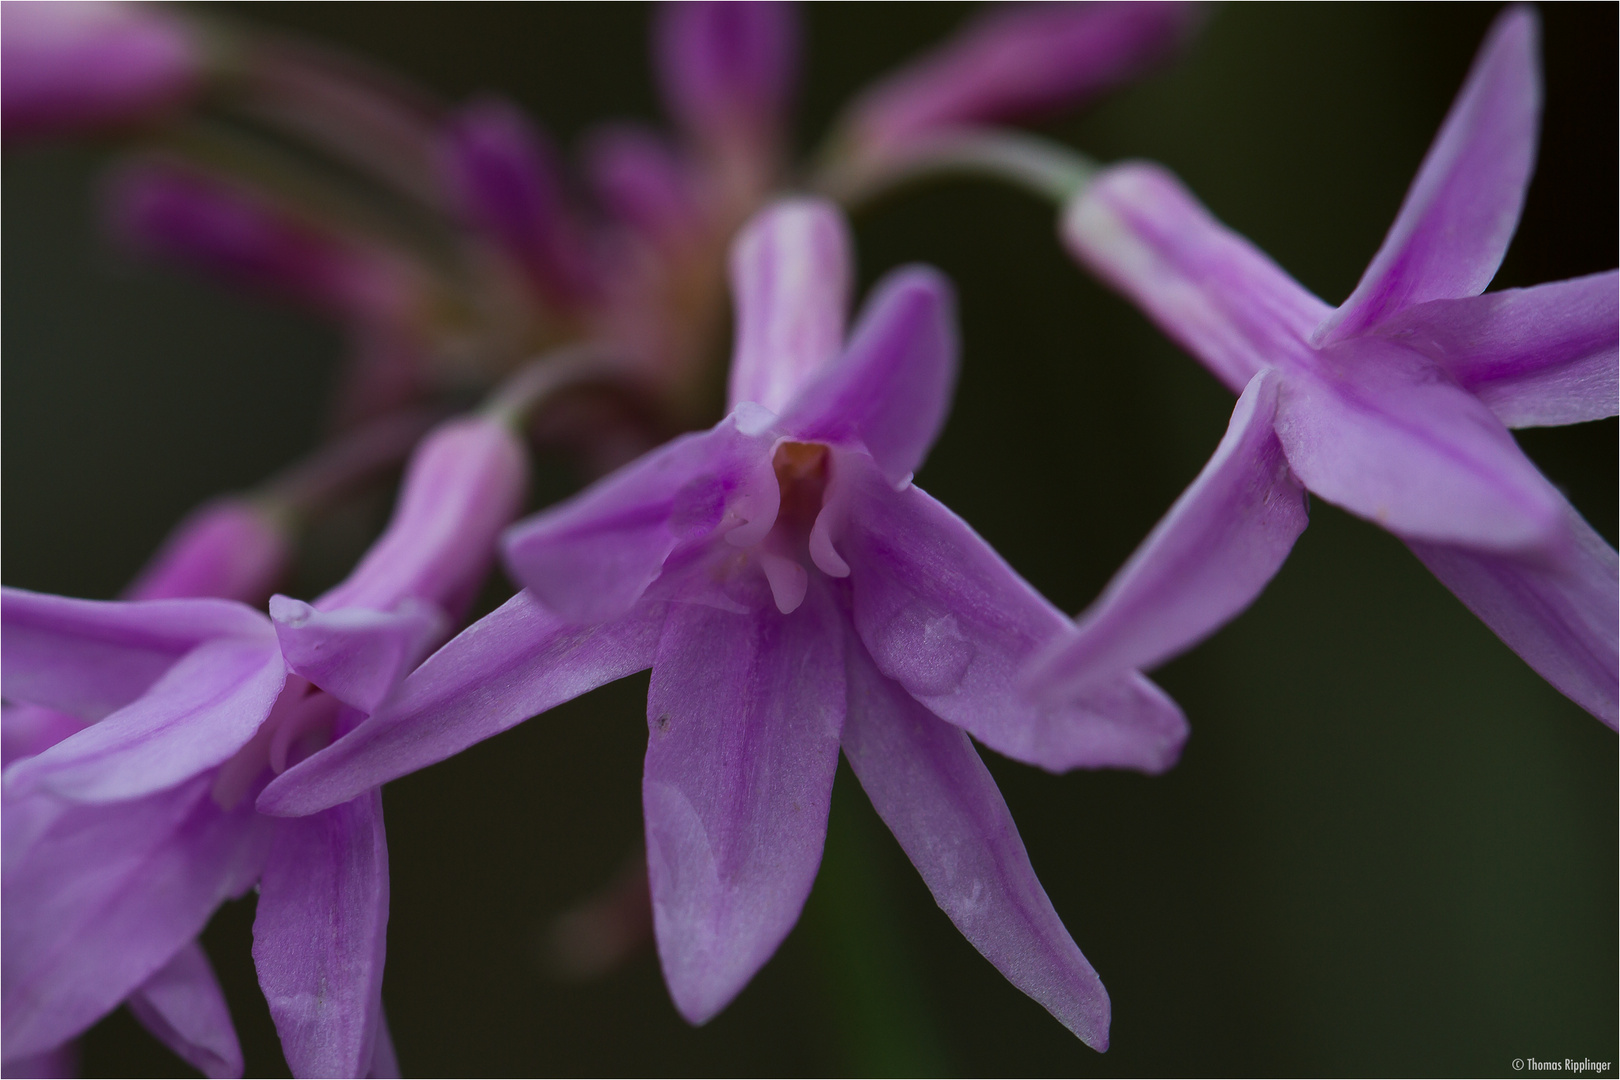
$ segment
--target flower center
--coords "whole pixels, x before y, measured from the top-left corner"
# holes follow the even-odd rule
[[[213,798],[224,809],[232,809],[265,780],[266,768],[278,775],[289,766],[328,744],[332,737],[332,727],[341,703],[298,676],[290,674],[273,708],[251,740],[219,768],[213,787]]]
[[[780,502],[776,528],[784,533],[783,539],[790,539],[795,552],[803,546],[824,503],[828,478],[828,449],[824,444],[785,441],[777,447],[773,456],[773,467],[779,484]]]

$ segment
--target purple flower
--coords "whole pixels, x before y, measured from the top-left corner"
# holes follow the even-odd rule
[[[288,553],[284,533],[264,511],[239,499],[220,499],[193,512],[176,529],[126,593],[133,600],[212,596],[251,601],[263,600],[280,575]],[[204,952],[191,942],[124,999],[137,1019],[178,1055],[209,1075],[229,1075],[241,1072],[241,1054],[224,999]],[[5,766],[40,753],[88,726],[80,717],[39,705],[6,704],[0,724]],[[32,1056],[14,1057],[9,1020],[4,1070],[11,1075],[76,1075],[74,1046],[68,1041]],[[28,820],[30,804],[6,801],[6,877],[9,881],[17,851],[11,844],[28,842],[15,831],[17,820]]]
[[[1533,164],[1540,99],[1534,14],[1515,8],[1498,20],[1410,190],[1395,224],[1349,300],[1332,310],[1213,218],[1170,175],[1157,167],[1130,163],[1107,170],[1066,211],[1062,233],[1076,257],[1134,300],[1232,389],[1243,391],[1229,431],[1215,457],[1065,642],[1036,665],[1031,685],[1047,698],[1079,691],[1110,670],[1151,666],[1214,630],[1250,602],[1279,567],[1305,523],[1302,487],[1390,530],[1509,645],[1552,684],[1612,727],[1617,721],[1617,556],[1519,450],[1508,428],[1599,419],[1616,413],[1617,273],[1482,295],[1511,240]]]
[[[1091,1046],[1107,1045],[1108,997],[1041,890],[1001,797],[968,738],[1050,770],[1120,766],[1156,772],[1174,763],[1186,731],[1179,709],[1136,672],[1111,677],[1082,701],[1050,709],[1021,705],[1012,690],[1013,673],[1067,623],[964,523],[909,482],[943,423],[955,374],[956,342],[948,285],[931,269],[901,269],[879,284],[846,344],[843,325],[850,279],[848,240],[839,215],[822,202],[790,201],[765,212],[739,239],[731,261],[738,314],[730,415],[712,430],[681,438],[507,533],[507,564],[528,589],[448,644],[405,681],[397,698],[350,734],[275,780],[259,801],[267,812],[309,813],[438,760],[596,686],[650,666],[649,739],[643,789],[649,873],[660,958],[677,1008],[694,1024],[709,1020],[738,993],[795,924],[819,865],[839,748],[943,908],[981,953]]]
[[[271,619],[241,604],[219,598],[99,603],[5,589],[0,619],[6,701],[74,716],[83,728],[8,766],[4,774],[3,979],[0,1006],[7,1062],[45,1052],[73,1037],[126,998],[148,1027],[210,1076],[240,1072],[241,1062],[228,1014],[195,938],[219,903],[259,885],[253,958],[289,1063],[297,1075],[397,1074],[380,999],[388,897],[387,860],[379,794],[372,790],[307,819],[270,818],[253,811],[253,797],[274,773],[357,723],[444,634],[447,615],[466,601],[492,558],[495,536],[519,507],[527,470],[521,445],[500,421],[477,419],[445,424],[418,447],[391,525],[348,579],[311,605],[275,596]]]
[[[4,39],[0,47],[0,124],[7,142],[142,121],[162,115],[186,99],[198,86],[202,57],[196,31],[169,12],[152,4],[96,2],[6,2],[0,9]]]
[[[1133,77],[1168,54],[1190,35],[1202,16],[1196,3],[1098,3],[999,4],[940,48],[868,88],[852,106],[845,125],[861,153],[885,157],[901,155],[918,144],[953,129],[1035,116],[1072,106]]]

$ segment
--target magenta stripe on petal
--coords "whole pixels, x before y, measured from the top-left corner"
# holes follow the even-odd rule
[[[1410,307],[1378,327],[1378,334],[1413,348],[1440,362],[1463,387],[1473,392],[1509,427],[1561,425],[1609,417],[1620,408],[1620,272],[1610,271],[1574,279],[1456,299],[1436,300]]]
[[[1278,401],[1276,430],[1293,471],[1312,492],[1407,539],[1466,545],[1499,552],[1526,551],[1554,544],[1562,529],[1561,498],[1518,447],[1508,429],[1473,395],[1453,383],[1427,357],[1375,337],[1362,337],[1322,350],[1315,365],[1288,371]]]

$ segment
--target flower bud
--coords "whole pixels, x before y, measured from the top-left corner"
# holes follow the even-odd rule
[[[887,157],[948,128],[1020,119],[1070,107],[1135,76],[1185,39],[1200,17],[1197,5],[1178,3],[1046,3],[1001,7],[974,23],[941,48],[872,87],[853,105],[848,123],[861,153]]]
[[[323,612],[351,606],[390,612],[407,600],[424,601],[453,612],[470,600],[493,559],[497,535],[518,514],[527,491],[527,457],[521,441],[504,423],[484,416],[450,420],[428,435],[413,453],[390,524],[347,579],[314,602]]]
[[[492,99],[473,104],[461,112],[448,129],[444,152],[445,170],[456,201],[476,228],[523,268],[548,301],[562,306],[576,301],[590,289],[588,254],[569,211],[552,149],[542,135],[519,109],[504,101]]]
[[[147,3],[35,2],[8,2],[0,7],[5,29],[0,44],[0,124],[7,142],[129,123],[154,118],[182,103],[197,87],[201,59],[195,31],[169,11]]]
[[[127,599],[140,600],[217,597],[258,605],[268,597],[285,570],[289,554],[286,534],[266,511],[242,499],[223,498],[199,507],[179,524],[125,592]]]
[[[107,211],[113,231],[138,249],[173,259],[238,284],[264,289],[342,316],[368,322],[390,324],[407,321],[418,300],[420,288],[410,267],[392,254],[298,216],[249,189],[190,167],[149,159],[124,169],[110,186]]]
[[[658,71],[665,101],[683,127],[706,143],[766,148],[777,138],[792,91],[797,65],[797,27],[792,8],[788,4],[759,2],[695,2],[666,4],[660,8],[656,42]]]

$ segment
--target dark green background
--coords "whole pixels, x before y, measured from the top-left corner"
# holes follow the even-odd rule
[[[1114,1000],[1113,1050],[1094,1055],[997,975],[940,913],[847,774],[840,777],[825,868],[800,927],[728,1012],[696,1031],[674,1014],[650,950],[598,983],[560,984],[543,975],[536,942],[548,920],[607,881],[639,841],[644,675],[590,696],[386,789],[394,886],[385,995],[403,1066],[410,1075],[901,1073],[1022,1074],[1510,1074],[1513,1057],[1617,1059],[1615,736],[1539,680],[1386,533],[1319,501],[1292,558],[1261,601],[1217,637],[1157,673],[1194,725],[1182,765],[1162,779],[1111,773],[1055,777],[988,756],[1055,905]],[[183,510],[215,492],[248,486],[310,446],[341,343],[333,330],[294,312],[117,257],[98,236],[92,194],[105,158],[79,147],[8,154],[4,167],[4,581],[88,597],[114,594]],[[919,482],[963,515],[1062,608],[1082,609],[1200,467],[1224,431],[1232,396],[1128,307],[1070,266],[1054,241],[1051,208],[990,185],[963,183],[899,195],[858,220],[863,280],[910,259],[938,263],[959,285],[966,360],[955,412]],[[1380,241],[1489,21],[1492,7],[1234,5],[1218,9],[1184,62],[1049,130],[1098,157],[1153,156],[1177,170],[1208,205],[1330,302],[1346,296]],[[450,97],[497,88],[531,108],[568,145],[595,119],[655,115],[640,5],[257,5],[231,14],[304,29],[400,68]],[[1616,264],[1616,6],[1595,4],[1546,9],[1547,99],[1543,153],[1522,228],[1497,284],[1521,286]],[[874,4],[810,7],[801,139],[807,145],[850,91],[959,23],[966,7]],[[1616,524],[1616,426],[1521,432],[1523,445],[1612,543]],[[286,1073],[248,959],[251,899],[224,909],[205,938],[226,983],[252,1074]],[[181,1066],[120,1011],[85,1040],[84,1067],[91,1075],[168,1075]],[[555,467],[540,486],[566,491]]]

